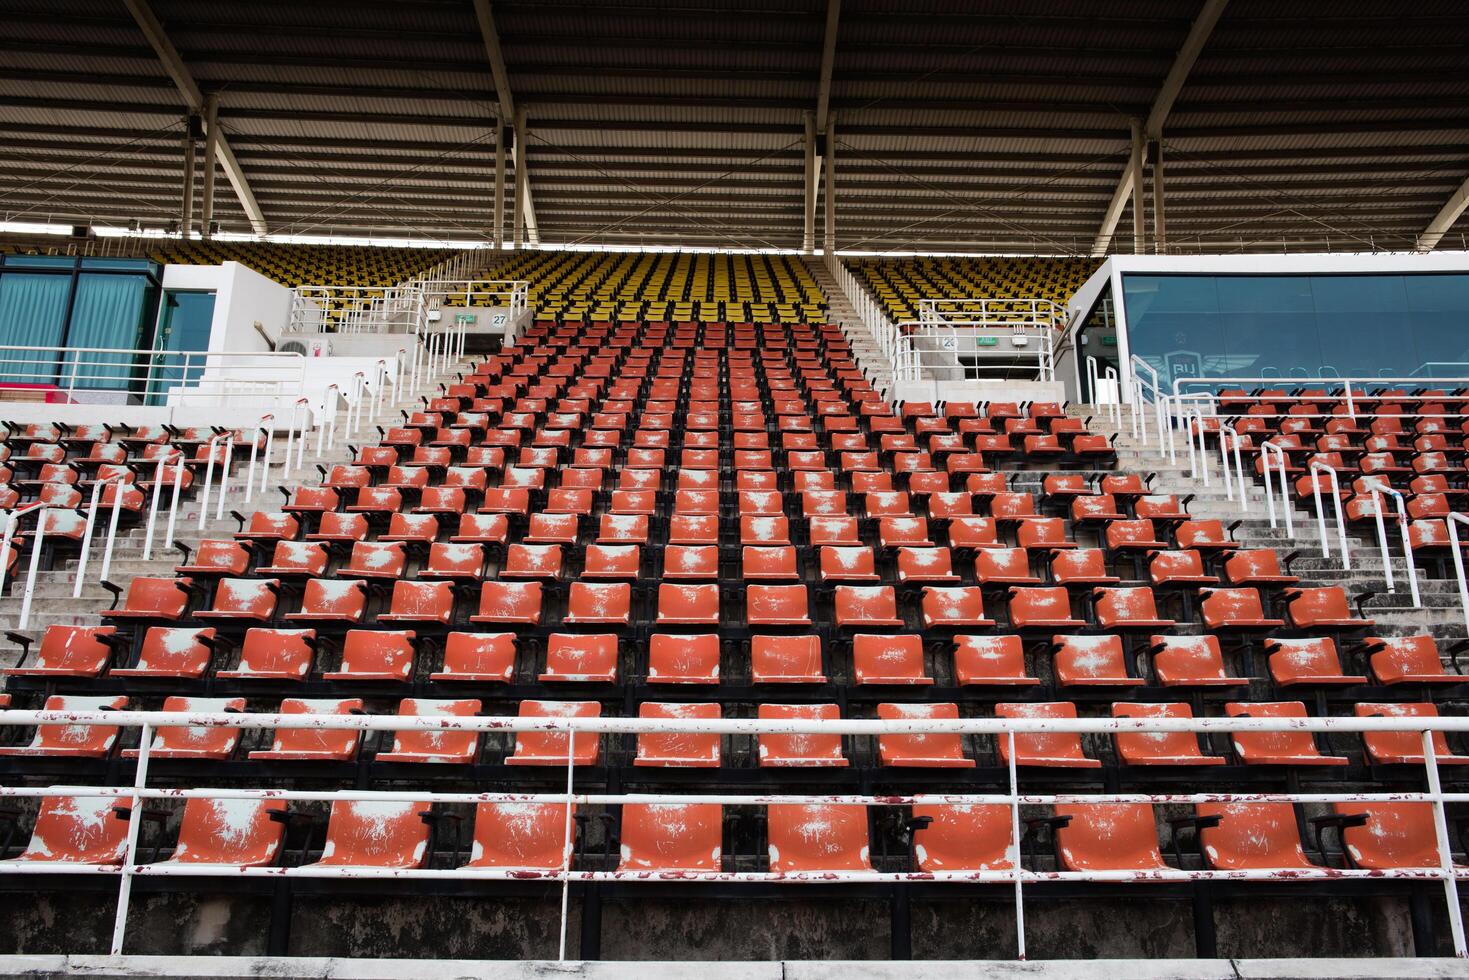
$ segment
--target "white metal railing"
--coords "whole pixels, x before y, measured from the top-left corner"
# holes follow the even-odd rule
[[[85,578],[93,540],[96,519],[104,486],[116,486],[111,511],[99,581],[106,581],[109,575],[119,520],[122,509],[122,493],[130,485],[126,480],[131,474],[123,472],[96,480],[93,484],[75,575],[73,598],[80,598]],[[32,584],[28,579],[27,590],[31,590]]]
[[[1204,387],[1215,390],[1227,387],[1255,385],[1268,385],[1272,387],[1325,389],[1328,393],[1324,395],[1271,395],[1268,401],[1284,403],[1309,403],[1338,398],[1345,403],[1348,418],[1373,417],[1378,413],[1361,410],[1357,402],[1361,399],[1376,401],[1380,398],[1369,390],[1402,385],[1433,389],[1438,385],[1455,389],[1469,387],[1469,375],[1443,377],[1343,377],[1333,376],[1286,378],[1252,377],[1183,377],[1172,379],[1172,392],[1177,395],[1183,387]],[[1469,395],[1408,395],[1403,397],[1469,404]],[[1416,418],[1459,417],[1462,413],[1442,415],[1414,413]],[[1326,413],[1308,414],[1296,416],[1302,418],[1333,417]]]
[[[3,590],[8,574],[10,564],[9,557],[14,546],[15,535],[21,518],[27,515],[44,509],[47,505],[37,502],[3,512],[3,531],[0,531],[0,590]]]
[[[1258,457],[1263,477],[1269,523],[1272,528],[1278,527],[1271,481],[1272,468],[1270,459],[1273,452],[1277,465],[1274,471],[1278,474],[1283,520],[1288,538],[1294,539],[1293,515],[1294,505],[1288,473],[1288,462],[1283,449],[1277,445],[1268,441],[1261,444]]]
[[[878,348],[889,363],[890,369],[894,368],[900,334],[896,325],[873,295],[862,285],[836,254],[830,252],[825,254],[824,259],[827,269],[872,336]]]
[[[1057,333],[1066,323],[1066,309],[1051,300],[1037,297],[994,298],[990,297],[920,298],[918,308],[918,322],[966,324],[975,322],[998,325],[1019,324],[1029,327],[1044,327]]]
[[[421,283],[411,282],[391,287],[307,285],[296,286],[293,293],[287,333],[418,333],[424,324],[428,306],[426,293]]]
[[[508,307],[511,322],[516,321],[528,311],[529,280],[486,280],[448,276],[412,280],[426,292],[430,310],[442,307]]]
[[[1396,592],[1395,578],[1385,525],[1384,510],[1382,495],[1386,494],[1394,499],[1401,546],[1404,550],[1406,570],[1409,580],[1412,607],[1417,608],[1422,605],[1410,532],[1410,521],[1408,517],[1405,496],[1399,491],[1386,485],[1375,487],[1371,493],[1376,530],[1384,572],[1387,592]]]
[[[1469,731],[1469,717],[1180,718],[820,720],[469,717],[307,714],[0,710],[0,727],[57,724],[139,729],[137,764],[131,786],[0,787],[0,798],[111,797],[130,807],[122,862],[113,866],[33,861],[0,862],[0,874],[100,874],[120,877],[110,952],[123,954],[132,879],[141,876],[320,878],[401,880],[545,880],[562,884],[560,959],[566,958],[569,883],[610,881],[896,883],[908,881],[1013,884],[1018,959],[1025,959],[1024,887],[1047,882],[1420,880],[1442,882],[1455,954],[1467,956],[1457,882],[1469,876],[1469,868],[1454,865],[1445,804],[1469,803],[1469,793],[1443,791],[1433,734]],[[1009,868],[929,872],[825,871],[786,873],[739,871],[600,871],[572,869],[572,810],[577,806],[663,803],[757,806],[776,804],[887,806],[936,805],[999,805],[1010,809]],[[511,868],[261,867],[161,864],[138,860],[144,800],[185,801],[193,799],[398,802],[465,804],[508,802],[564,805],[566,835],[561,868],[549,871]],[[1266,802],[1300,804],[1418,802],[1431,806],[1435,829],[1437,864],[1395,869],[1208,869],[1045,871],[1023,867],[1020,807],[1111,803],[1153,805]],[[577,735],[695,733],[744,736],[813,734],[862,737],[928,734],[990,736],[1005,742],[1007,763],[1007,790],[889,795],[794,793],[576,793],[574,784]],[[459,792],[230,788],[149,788],[149,763],[155,731],[175,727],[376,731],[555,732],[568,735],[565,792]],[[1255,792],[1087,793],[1021,792],[1015,738],[1033,734],[1226,733],[1283,731],[1331,734],[1409,732],[1420,736],[1428,792]]]
[[[927,380],[983,380],[1007,377],[1017,370],[1031,374],[1033,380],[1054,381],[1054,329],[1034,325],[952,321],[936,322],[904,321],[897,325],[898,335],[893,369],[895,381],[909,382]]]
[[[126,392],[153,404],[166,404],[171,399],[186,398],[190,404],[217,403],[223,407],[242,400],[257,405],[261,399],[299,395],[304,389],[306,373],[304,356],[296,353],[180,351],[90,347],[53,347],[0,345],[0,399],[8,392],[58,390],[75,402],[78,392]]]
[[[1338,539],[1342,566],[1345,570],[1350,570],[1351,566],[1339,479],[1336,470],[1321,460],[1315,460],[1310,463],[1308,470],[1311,480],[1322,558],[1330,557],[1330,546],[1327,532],[1326,513],[1322,503],[1320,482],[1318,474],[1324,473],[1330,478],[1331,494],[1335,509]]]

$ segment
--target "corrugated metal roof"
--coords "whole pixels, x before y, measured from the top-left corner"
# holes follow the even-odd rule
[[[1087,246],[1129,154],[1128,116],[1146,116],[1197,7],[1169,0],[843,0],[831,89],[840,225],[857,238],[938,246],[983,236],[1065,235]],[[516,102],[527,109],[530,180],[544,239],[565,240],[593,231],[637,241],[800,236],[803,114],[816,108],[826,0],[495,0],[494,9]],[[1164,124],[1171,224],[1185,234],[1304,234],[1325,214],[1362,229],[1402,230],[1437,210],[1469,169],[1469,19],[1455,0],[1421,0],[1410,8],[1380,0],[1339,0],[1327,11],[1301,0],[1231,0]],[[200,87],[220,94],[222,126],[271,221],[345,231],[482,229],[490,192],[497,93],[469,0],[258,0],[245,4],[150,1]],[[124,6],[109,0],[8,0],[0,67],[0,199],[18,189],[58,210],[157,215],[176,207],[183,100]],[[94,179],[71,190],[45,175],[82,162]],[[240,210],[223,181],[218,213],[238,223]],[[1278,206],[1284,194],[1311,217]]]

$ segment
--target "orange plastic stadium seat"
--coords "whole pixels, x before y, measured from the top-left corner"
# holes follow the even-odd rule
[[[974,760],[964,757],[962,736],[955,734],[931,733],[927,734],[889,734],[878,736],[879,762],[885,766],[902,766],[928,768],[969,768],[975,766]],[[926,720],[930,719],[949,720],[959,719],[958,706],[953,703],[927,704],[906,704],[882,703],[877,706],[878,720],[893,721]]]
[[[187,578],[158,578],[139,576],[133,578],[128,586],[125,601],[121,609],[109,609],[99,614],[105,619],[143,621],[172,621],[180,619],[188,609],[191,581]]]
[[[1426,634],[1416,634],[1409,636],[1368,637],[1364,641],[1372,672],[1379,682],[1386,685],[1401,684],[1458,684],[1466,682],[1464,675],[1445,673],[1435,638]]]
[[[61,724],[44,724],[37,727],[30,744],[22,746],[0,746],[0,756],[75,758],[104,758],[110,755],[116,744],[119,732],[119,728],[105,725]],[[47,697],[43,707],[48,712],[91,712],[126,709],[128,703],[127,696],[93,697],[52,695]]]
[[[1175,625],[1175,621],[1158,616],[1153,590],[1149,586],[1120,588],[1097,588],[1092,592],[1097,623],[1100,628],[1109,630],[1166,629]]]
[[[1014,735],[1016,765],[1069,768],[1098,768],[1102,765],[1100,761],[1086,757],[1083,753],[1080,736],[1074,733],[1029,733]],[[1033,718],[1076,719],[1076,706],[1069,702],[1031,702],[1027,703],[1000,703],[995,706],[996,718]],[[1009,761],[1009,736],[999,735],[996,740],[1001,761],[1006,765]]]
[[[375,760],[379,762],[448,764],[468,764],[474,762],[478,750],[479,732],[470,731],[410,729],[395,731],[392,751],[379,753]],[[443,716],[458,717],[472,717],[479,713],[482,703],[477,699],[451,700],[429,700],[408,698],[400,703],[398,714],[403,717]]]
[[[1008,871],[1013,869],[1018,848],[1012,847],[1012,814],[1007,806],[993,804],[971,805],[915,805],[912,810],[914,821],[923,824],[914,833],[914,854],[921,872],[961,871]]]
[[[1170,868],[1162,859],[1152,807],[1146,804],[1091,804],[1057,805],[1055,811],[1057,820],[1067,822],[1058,825],[1056,832],[1057,852],[1063,869],[1070,871],[1161,871]]]
[[[309,579],[304,587],[302,605],[300,611],[286,614],[283,619],[290,621],[357,624],[363,620],[366,608],[367,583],[361,580]]]
[[[675,767],[718,768],[720,764],[720,738],[719,734],[644,732],[637,735],[637,749],[633,764],[639,767]],[[714,703],[675,704],[671,703],[643,702],[639,708],[638,718],[665,719],[720,719],[721,707]]]
[[[976,552],[974,563],[976,581],[982,586],[1011,586],[1040,585],[1043,580],[1033,573],[1028,549],[1023,548],[985,547]],[[1056,555],[1067,554],[1058,551]]]
[[[798,684],[825,683],[827,679],[823,671],[821,640],[819,636],[755,635],[750,640],[750,653],[752,680],[756,683]]]
[[[1009,613],[1012,628],[1019,630],[1083,628],[1088,624],[1072,615],[1070,595],[1064,587],[1040,587],[1036,588],[1010,588]]]
[[[240,743],[241,729],[215,726],[190,726],[168,727],[158,727],[149,748],[149,759],[227,760],[233,756]],[[239,713],[246,709],[245,697],[227,698],[205,698],[170,696],[164,701],[162,710],[166,712],[185,712],[198,714]],[[124,749],[123,758],[137,758],[139,749]]]
[[[1328,637],[1307,638],[1273,638],[1265,640],[1264,649],[1268,656],[1269,670],[1272,678],[1279,687],[1303,684],[1322,684],[1339,685],[1362,684],[1367,682],[1365,675],[1343,675],[1335,641]]]
[[[1220,756],[1204,756],[1200,750],[1198,736],[1189,732],[1117,732],[1114,737],[1118,755],[1126,765],[1169,766],[1225,765],[1226,759]],[[1116,718],[1171,718],[1190,719],[1194,717],[1189,705],[1182,703],[1139,703],[1119,702],[1112,705],[1112,715]]]
[[[305,680],[310,673],[315,656],[316,632],[310,629],[274,629],[257,627],[246,631],[240,651],[238,665],[234,670],[218,670],[215,676],[221,679],[240,680]]]
[[[600,758],[600,738],[594,733],[580,733],[571,738],[567,733],[551,731],[527,731],[517,733],[514,753],[504,761],[508,765],[547,766],[567,766],[569,754],[573,765],[597,765]],[[519,704],[518,717],[535,718],[598,717],[601,713],[601,705],[596,702],[561,702],[526,700]]]
[[[1362,736],[1368,760],[1378,764],[1424,764],[1425,756],[1421,734],[1416,732],[1363,732]],[[1434,704],[1425,702],[1407,703],[1359,703],[1353,706],[1356,717],[1388,717],[1393,718],[1412,717],[1435,718],[1440,717],[1438,709]],[[1469,756],[1454,754],[1449,747],[1444,732],[1433,732],[1432,741],[1435,761],[1439,764],[1458,765],[1469,764]]]
[[[931,685],[933,681],[926,670],[922,637],[916,634],[889,636],[859,634],[852,638],[853,671],[858,685],[872,684]]]
[[[720,601],[719,586],[715,584],[674,585],[666,583],[659,585],[657,615],[656,621],[658,625],[693,625],[718,626],[720,619]]]
[[[840,628],[903,627],[905,622],[898,616],[896,590],[890,586],[861,586],[839,585],[834,588],[835,623]]]
[[[565,804],[553,803],[514,802],[510,803],[481,803],[476,806],[470,859],[463,867],[475,868],[511,869],[532,872],[550,873],[558,871],[569,863],[574,837],[567,834],[568,813]]]
[[[404,576],[407,563],[407,550],[403,542],[360,541],[353,544],[348,563],[338,570],[342,575],[371,580],[397,580]]]
[[[322,678],[328,681],[348,682],[355,681],[408,682],[414,669],[416,635],[413,631],[349,630],[343,639],[340,667],[335,671],[324,672]]]
[[[746,585],[746,622],[751,628],[774,627],[810,626],[809,599],[806,585]]]
[[[1339,802],[1332,804],[1333,813],[1350,820],[1341,829],[1342,844],[1353,866],[1367,870],[1390,870],[1404,868],[1441,868],[1432,804],[1425,802],[1381,802],[1363,803]]]
[[[1233,732],[1231,736],[1235,754],[1248,765],[1289,765],[1322,766],[1346,765],[1350,761],[1346,757],[1322,755],[1310,732],[1285,730],[1268,732]],[[1228,717],[1275,718],[1306,718],[1307,714],[1304,703],[1298,702],[1230,703],[1225,704],[1225,712]]]
[[[1055,635],[1052,641],[1053,668],[1057,684],[1063,686],[1141,687],[1143,681],[1129,676],[1122,638],[1113,634],[1091,634],[1087,635]]]
[[[871,871],[867,809],[865,805],[773,804],[767,810],[769,870],[778,873],[849,871]]]
[[[169,858],[153,863],[157,865],[209,865],[222,867],[264,867],[276,864],[285,840],[286,822],[276,818],[287,811],[287,802],[282,800],[236,800],[193,798],[186,801],[180,824],[178,840]]]
[[[510,683],[514,677],[517,650],[515,634],[507,632],[481,633],[450,632],[444,640],[442,669],[429,674],[430,680],[442,682],[487,683]]]
[[[719,684],[720,644],[716,634],[655,634],[649,638],[648,653],[648,682],[674,684]]]
[[[1306,870],[1318,867],[1308,859],[1301,845],[1299,827],[1294,806],[1288,803],[1199,803],[1195,807],[1200,848],[1211,867],[1220,870],[1260,870],[1293,869]]]
[[[846,767],[849,763],[843,754],[841,736],[820,734],[761,734],[758,738],[758,757],[760,767]],[[840,720],[840,710],[836,704],[800,705],[763,703],[758,706],[757,717],[761,720]]]
[[[24,850],[12,861],[25,863],[38,862],[85,865],[119,866],[125,861],[129,823],[126,798],[78,796],[45,797],[40,800],[30,839]]]
[[[1011,634],[999,636],[960,635],[955,637],[954,662],[955,682],[961,685],[998,686],[1029,686],[1039,684],[1039,678],[1027,676],[1023,644],[1019,636]]]
[[[361,731],[352,729],[306,728],[279,728],[275,732],[271,749],[251,751],[248,758],[255,760],[338,762],[349,762],[356,758],[361,740]],[[282,702],[279,713],[284,715],[299,714],[334,715],[361,714],[365,703],[360,699],[316,700],[287,699]]]
[[[1259,591],[1252,587],[1240,588],[1224,588],[1200,591],[1203,597],[1200,607],[1204,624],[1210,630],[1234,631],[1257,630],[1275,630],[1285,625],[1282,620],[1265,616]]]
[[[676,874],[721,871],[722,862],[723,808],[717,804],[691,804],[658,803],[654,804],[623,804],[621,816],[619,872],[667,872]]]
[[[502,582],[494,581],[482,583],[478,613],[470,617],[470,623],[482,624],[534,626],[540,624],[542,613],[542,584],[538,582]]]
[[[115,627],[101,627],[66,625],[48,625],[34,659],[29,666],[22,665],[3,669],[0,673],[15,676],[38,677],[99,677],[112,657],[116,635]]]
[[[407,869],[421,867],[428,856],[431,804],[414,802],[337,800],[333,802],[328,820],[326,841],[322,856],[314,865],[325,867],[354,867]]]
[[[1175,636],[1153,635],[1147,650],[1151,658],[1154,673],[1161,686],[1239,686],[1249,684],[1249,678],[1229,676],[1226,671],[1218,637],[1210,634]]]
[[[1298,629],[1349,629],[1369,628],[1375,624],[1371,620],[1354,616],[1350,608],[1345,590],[1340,587],[1328,587],[1296,589],[1286,592],[1286,613],[1291,625]]]

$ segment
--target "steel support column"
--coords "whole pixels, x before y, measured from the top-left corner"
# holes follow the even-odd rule
[[[1166,233],[1163,147],[1162,139],[1157,139],[1152,145],[1153,190],[1152,195],[1154,249],[1159,254],[1167,252]]]
[[[208,240],[211,236],[211,228],[214,218],[214,199],[219,136],[217,127],[218,109],[218,96],[214,92],[206,95],[205,106],[205,134],[203,184],[203,195],[200,224],[201,238]]]
[[[835,172],[835,141],[836,121],[834,115],[828,119],[825,137],[824,154],[825,188],[825,212],[823,234],[823,247],[825,254],[832,254],[836,248],[836,206],[835,197],[836,193]]]
[[[815,150],[816,140],[815,116],[813,112],[807,112],[804,116],[804,181],[802,250],[803,254],[813,254],[815,246],[815,224],[817,189],[817,162]]]
[[[196,142],[194,132],[196,117],[186,118],[183,145],[184,160],[180,218],[180,232],[184,239],[189,238],[192,230],[194,187],[194,180],[196,169]]]
[[[525,114],[524,109],[517,109],[514,118],[513,148],[514,162],[513,229],[513,248],[518,249],[523,247],[525,240],[525,227],[527,187],[525,157]]]
[[[495,163],[493,201],[493,220],[492,239],[493,247],[498,250],[504,247],[504,215],[506,170],[505,147],[505,131],[504,121],[497,115],[495,126]]]
[[[1141,121],[1133,118],[1130,122],[1132,144],[1131,165],[1132,172],[1133,254],[1142,254],[1146,247],[1146,185],[1144,175],[1146,156],[1146,148]]]

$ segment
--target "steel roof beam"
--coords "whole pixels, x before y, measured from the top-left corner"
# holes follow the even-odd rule
[[[517,213],[521,214],[527,236],[531,244],[538,244],[540,239],[528,176],[524,166],[526,158],[524,114],[518,115],[509,81],[508,72],[501,45],[500,36],[493,17],[490,0],[474,0],[474,9],[494,82],[499,114],[502,124],[514,127],[515,184],[517,196]]]
[[[1134,134],[1133,140],[1156,140],[1161,135],[1162,127],[1192,68],[1229,0],[1205,0],[1174,60],[1153,102],[1150,112],[1141,125],[1141,133]],[[1103,255],[1109,248],[1124,207],[1130,198],[1135,209],[1139,206],[1143,161],[1135,149],[1131,163],[1120,179],[1093,244],[1093,255]]]
[[[1416,246],[1416,250],[1424,252],[1433,250],[1469,207],[1469,177],[1467,177],[1445,203],[1419,237]]]
[[[202,114],[205,109],[205,97],[146,0],[124,0],[135,21],[178,90],[183,95],[189,111]],[[221,132],[216,138],[217,161],[224,170],[256,234],[265,234],[268,228],[264,214],[227,139]]]

